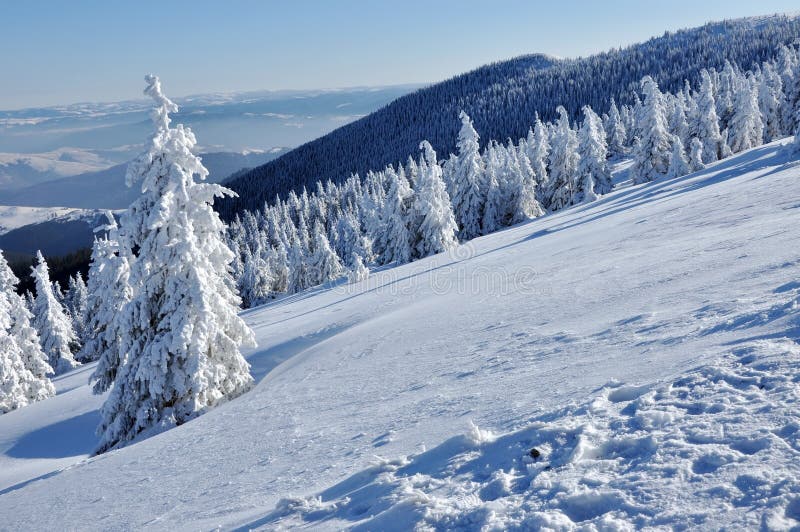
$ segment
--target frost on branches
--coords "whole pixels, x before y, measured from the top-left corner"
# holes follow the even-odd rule
[[[32,276],[35,280],[36,294],[34,305],[35,326],[38,333],[43,351],[47,355],[49,363],[57,375],[63,373],[80,365],[73,357],[73,351],[78,345],[72,322],[64,308],[58,300],[49,277],[48,266],[41,252],[37,252],[37,265],[32,267]]]
[[[213,199],[233,193],[217,184],[195,183],[193,173],[203,179],[209,174],[192,150],[196,142],[193,132],[181,125],[171,129],[169,113],[178,109],[162,92],[159,79],[149,74],[145,93],[156,101],[153,117],[155,132],[146,151],[129,165],[127,179],[129,186],[138,183],[143,193],[122,217],[121,238],[126,249],[138,250],[131,265],[130,280],[134,293],[120,314],[120,352],[124,354],[109,396],[102,410],[98,453],[120,446],[146,431],[151,433],[188,421],[206,409],[246,391],[252,384],[249,367],[239,350],[242,345],[254,345],[254,335],[237,313],[240,301],[229,268],[234,256],[223,240],[224,225],[212,208]]]

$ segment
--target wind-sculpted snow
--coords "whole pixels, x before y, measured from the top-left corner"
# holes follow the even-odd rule
[[[272,513],[241,528],[306,526],[336,528],[351,526],[357,530],[448,529],[533,530],[540,529],[570,530],[574,528],[631,530],[646,527],[765,529],[795,528],[800,520],[800,413],[797,408],[800,397],[800,346],[788,338],[745,342],[715,362],[657,386],[633,386],[612,383],[602,388],[593,400],[539,415],[527,427],[498,436],[474,426],[464,436],[457,436],[426,452],[395,459],[377,459],[375,464],[310,498],[282,498]]]
[[[456,249],[398,267],[377,268],[361,283],[338,282],[289,296],[241,314],[255,332],[260,347],[246,353],[256,384],[251,391],[178,427],[98,457],[87,457],[98,440],[93,432],[101,397],[92,396],[85,381],[93,367],[88,365],[56,379],[57,396],[0,416],[0,529],[268,530],[296,525],[308,529],[492,529],[669,527],[751,529],[800,527],[800,423],[797,406],[800,389],[800,230],[800,164],[788,156],[789,139],[740,153],[688,176],[635,186],[625,183],[628,162],[615,166],[616,189],[600,199],[482,237]]]

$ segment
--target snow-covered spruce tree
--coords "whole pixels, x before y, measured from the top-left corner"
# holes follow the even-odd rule
[[[547,166],[550,150],[549,133],[546,125],[542,123],[537,113],[535,124],[532,133],[529,133],[527,145],[528,155],[537,183],[537,200],[543,208],[550,202],[547,193],[549,177]]]
[[[87,338],[88,331],[86,326],[87,322],[88,294],[87,286],[79,272],[69,279],[68,289],[65,295],[65,305],[72,322],[74,330],[80,346],[84,344]]]
[[[691,171],[695,172],[701,170],[705,167],[702,156],[703,146],[702,142],[696,137],[693,137],[690,143],[689,166]]]
[[[552,211],[557,211],[572,204],[574,192],[576,187],[577,168],[579,160],[577,135],[570,125],[568,115],[564,107],[560,106],[556,109],[559,115],[551,140],[551,149],[549,161],[550,177],[548,185],[548,190],[549,204],[545,206]]]
[[[667,177],[671,178],[683,176],[691,172],[688,161],[685,154],[683,143],[678,135],[672,135],[671,140],[672,151],[667,174]]]
[[[411,259],[411,236],[409,230],[409,219],[412,215],[409,208],[409,204],[414,197],[404,173],[404,172],[387,171],[389,186],[379,217],[379,222],[372,227],[372,236],[378,263],[385,265],[395,262],[399,264],[408,263]]]
[[[591,174],[594,187],[593,192],[599,195],[609,193],[613,186],[610,170],[607,161],[608,152],[606,144],[605,135],[600,119],[590,106],[583,106],[584,121],[578,132],[578,152],[580,157],[578,165],[578,175],[582,185],[580,192],[593,195],[582,186],[588,183],[585,176]]]
[[[618,156],[624,154],[627,135],[626,129],[618,108],[614,99],[612,97],[610,109],[608,115],[608,119],[604,125],[609,153],[613,156]]]
[[[193,132],[181,125],[171,129],[169,113],[177,111],[177,106],[163,95],[158,77],[147,75],[145,93],[157,102],[152,115],[156,130],[145,151],[129,165],[126,179],[130,187],[139,182],[142,194],[123,215],[121,227],[122,243],[127,249],[137,250],[130,277],[134,295],[121,312],[121,352],[125,354],[104,407],[98,431],[101,437],[97,453],[124,445],[145,431],[155,431],[188,421],[206,409],[246,391],[252,384],[249,367],[239,350],[242,345],[254,345],[254,334],[237,314],[240,302],[228,269],[233,257],[222,237],[225,227],[212,207],[213,199],[233,193],[219,185],[194,182],[194,173],[203,179],[208,175],[199,158],[191,152],[196,142]]]
[[[512,150],[516,164],[516,168],[519,173],[519,177],[516,181],[518,189],[514,195],[514,204],[512,210],[512,223],[518,223],[536,218],[544,215],[545,212],[538,200],[538,188],[535,175],[522,141],[516,148],[512,143],[508,148]]]
[[[89,336],[78,356],[81,360],[88,361],[97,360],[98,363],[90,378],[94,393],[99,394],[105,392],[114,381],[120,364],[121,356],[120,342],[122,333],[119,318],[123,309],[132,296],[132,290],[129,282],[130,270],[129,256],[120,247],[118,240],[118,227],[112,214],[107,212],[108,224],[98,229],[107,233],[103,236],[94,240],[92,258],[88,277],[87,326]]]
[[[713,91],[713,85],[711,75],[704,69],[701,73],[701,84],[699,94],[696,101],[697,105],[696,114],[694,118],[695,124],[693,128],[697,138],[702,142],[703,162],[707,164],[719,160],[723,157],[723,140],[720,131]]]
[[[274,280],[270,270],[270,265],[266,256],[262,249],[257,249],[254,254],[248,249],[246,249],[242,269],[242,273],[238,281],[237,285],[242,302],[242,308],[251,308],[263,304],[268,300],[271,293]]]
[[[47,358],[41,348],[38,335],[31,324],[32,316],[25,303],[24,298],[17,293],[16,288],[19,281],[13,273],[4,257],[0,251],[0,301],[0,306],[8,311],[8,328],[3,329],[12,340],[14,344],[5,346],[10,349],[7,362],[10,367],[15,367],[16,363],[13,359],[13,352],[18,352],[23,370],[17,370],[17,380],[28,404],[51,397],[55,394],[55,389],[48,375],[53,373],[53,369],[48,363]]]
[[[485,186],[484,182],[485,172],[479,150],[479,137],[470,118],[465,112],[461,111],[459,117],[462,123],[457,142],[458,155],[452,173],[452,209],[459,227],[459,238],[463,241],[469,240],[480,235],[482,214],[485,201]]]
[[[502,205],[503,196],[496,176],[495,166],[492,164],[487,164],[488,187],[487,194],[487,199],[482,218],[482,234],[489,234],[497,230],[499,226],[499,221],[502,215],[503,206]]]
[[[369,277],[369,269],[362,260],[360,255],[354,253],[351,259],[352,265],[348,273],[348,281],[351,283],[359,282],[365,280]]]
[[[450,200],[441,176],[441,169],[437,161],[436,154],[431,145],[426,141],[422,141],[420,148],[423,152],[419,167],[415,190],[413,210],[416,221],[414,225],[416,231],[412,236],[414,243],[412,248],[413,256],[419,258],[445,251],[457,245],[456,237],[457,227]]]
[[[635,184],[651,181],[668,173],[671,150],[666,115],[663,103],[663,96],[654,80],[648,76],[642,80],[642,88],[645,98],[638,120],[637,130],[641,132],[642,136],[634,151],[631,172]]]
[[[733,99],[733,111],[730,119],[729,134],[730,147],[733,153],[737,153],[761,145],[763,140],[764,132],[764,127],[758,102],[755,82],[751,77],[738,79],[735,84]]]
[[[308,268],[310,273],[312,286],[322,284],[339,278],[346,272],[340,259],[332,249],[328,240],[323,226],[319,220],[314,225],[312,240],[312,248],[311,253],[308,259]]]
[[[73,356],[73,351],[77,346],[77,339],[69,316],[54,294],[53,285],[50,280],[48,266],[41,252],[37,252],[37,264],[32,267],[32,276],[35,282],[36,294],[34,305],[34,324],[39,336],[42,348],[48,358],[48,362],[57,375],[73,369],[79,365]]]
[[[686,104],[684,92],[680,91],[674,96],[669,98],[668,127],[670,133],[678,136],[685,148],[689,141],[689,126],[686,111]]]
[[[770,63],[764,63],[761,71],[757,89],[759,107],[764,127],[764,142],[771,142],[781,137],[782,130],[781,117],[781,104],[784,99],[781,77],[776,72],[774,66]]]

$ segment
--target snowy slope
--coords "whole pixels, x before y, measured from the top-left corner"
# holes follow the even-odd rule
[[[94,442],[92,430],[101,401],[82,384],[90,367],[60,378],[58,397],[0,417],[0,529],[142,529],[176,530],[302,527],[317,529],[438,527],[573,528],[580,525],[784,528],[800,525],[799,309],[800,235],[800,168],[775,144],[748,151],[696,174],[637,187],[623,187],[594,203],[565,211],[476,240],[448,254],[373,273],[367,281],[306,292],[245,313],[261,344],[248,355],[258,384],[253,391],[181,427],[100,457],[86,458]]]

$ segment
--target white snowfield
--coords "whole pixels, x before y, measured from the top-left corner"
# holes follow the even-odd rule
[[[690,176],[633,187],[624,186],[594,202],[475,240],[453,252],[373,273],[366,282],[323,288],[289,297],[245,313],[261,345],[248,355],[258,385],[250,392],[182,426],[102,456],[90,458],[101,398],[90,396],[86,367],[58,379],[58,397],[0,416],[0,529],[87,530],[330,529],[388,530],[425,529],[630,529],[643,527],[785,529],[800,526],[800,186],[800,163],[789,161],[784,141],[748,151]]]

